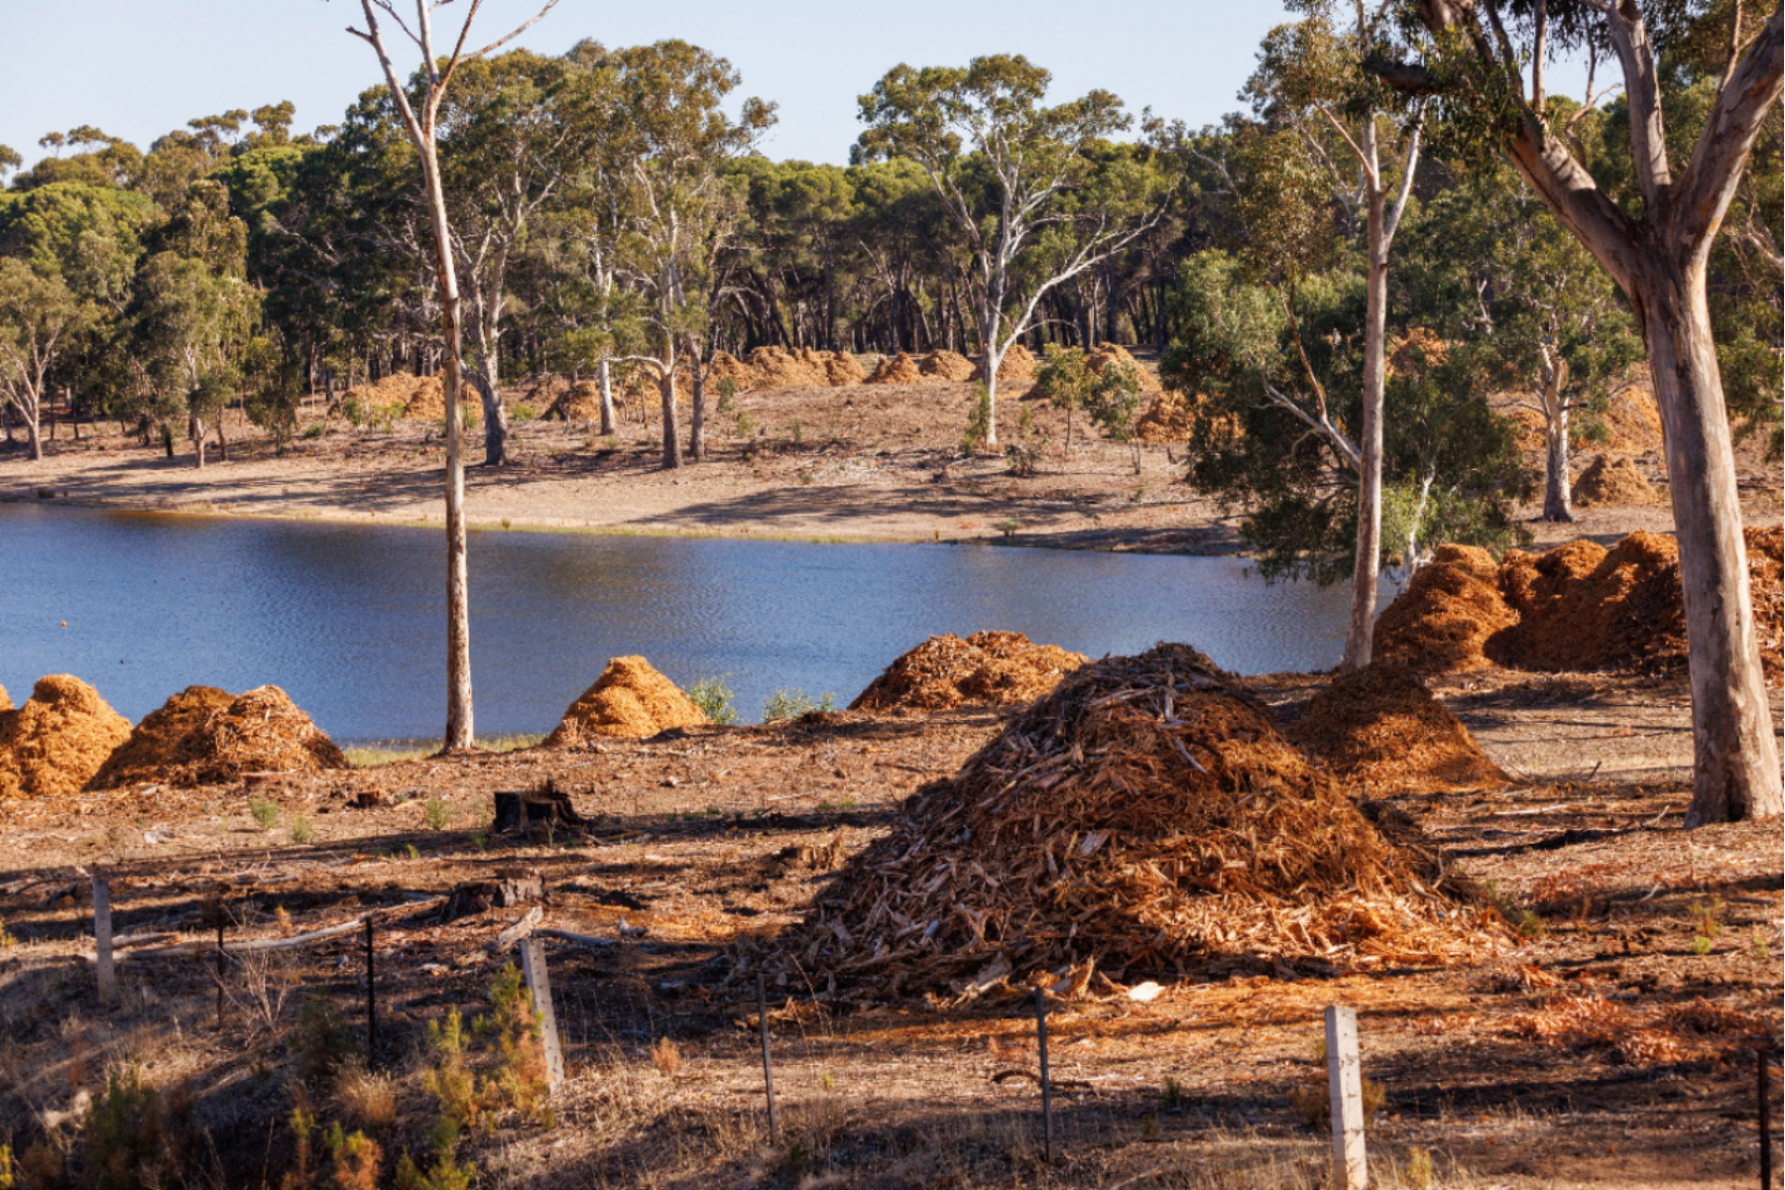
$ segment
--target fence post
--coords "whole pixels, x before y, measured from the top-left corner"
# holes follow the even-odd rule
[[[97,872],[92,878],[97,987],[101,1002],[109,1005],[116,1000],[116,986],[112,940],[111,911],[109,897],[109,878]]]
[[[1046,1018],[1047,1012],[1044,988],[1036,987],[1035,992],[1035,1002],[1038,1037],[1039,1079],[1042,1101],[1046,1161],[1050,1163],[1054,1160],[1054,1126],[1051,1102],[1051,1089]]]
[[[1360,1058],[1355,1010],[1347,1006],[1329,1006],[1325,1011],[1333,1159],[1333,1185],[1336,1190],[1366,1190],[1367,1182]]]
[[[364,922],[364,934],[366,978],[367,1052],[367,1065],[375,1067],[377,1063],[378,1037],[378,1023],[375,994],[374,927],[373,920],[368,916]]]
[[[226,912],[223,902],[219,898],[217,922],[217,943],[215,957],[217,988],[217,1027],[220,1032],[224,1026],[225,985],[225,966],[226,960],[225,939]]]
[[[524,979],[531,993],[534,1013],[540,1024],[550,1089],[555,1094],[562,1085],[564,1077],[563,1058],[553,1005],[543,939],[531,935],[520,943]]]
[[[764,976],[759,971],[755,979],[759,1009],[759,1032],[769,1128],[772,1140],[778,1138],[778,1127],[772,1074]]]

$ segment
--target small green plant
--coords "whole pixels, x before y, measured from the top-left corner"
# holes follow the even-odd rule
[[[728,725],[735,723],[737,718],[734,702],[734,693],[726,682],[723,676],[699,678],[686,691],[691,701],[715,724]]]
[[[538,415],[537,411],[533,406],[525,404],[517,404],[514,408],[511,415],[513,421],[520,422],[535,420]]]
[[[313,841],[316,833],[313,823],[307,817],[299,817],[292,821],[289,828],[289,836],[292,842],[297,845],[307,845]]]
[[[486,830],[479,828],[469,833],[468,840],[474,849],[481,852],[487,849],[489,836]]]
[[[803,485],[812,485],[815,481],[815,477],[811,471],[803,470],[798,473],[799,482]]]
[[[413,843],[409,843],[404,847],[403,856],[410,860],[417,860],[421,857],[417,845]]]
[[[109,1069],[105,1088],[88,1106],[82,1140],[85,1170],[93,1184],[99,1187],[145,1187],[166,1184],[180,1168],[167,1124],[166,1111],[159,1091],[143,1082],[141,1067],[132,1061]]]
[[[730,416],[734,411],[734,400],[738,391],[735,380],[730,377],[722,377],[716,385],[717,400],[715,408],[717,413],[722,416]]]
[[[1694,937],[1691,946],[1691,951],[1694,955],[1703,956],[1710,954],[1714,945],[1713,940],[1709,937],[1701,934]]]
[[[263,796],[255,795],[250,799],[249,807],[251,816],[256,824],[263,830],[271,830],[277,825],[280,817],[279,806]]]
[[[325,424],[321,422],[315,422],[305,429],[302,435],[303,439],[317,439],[322,437],[327,433],[327,428]]]
[[[0,921],[0,949],[12,948],[18,944],[17,938],[8,931],[3,921]],[[1760,946],[1764,947],[1764,938],[1759,938]],[[4,1186],[0,1186],[0,1190],[5,1190]]]
[[[1162,1093],[1162,1105],[1165,1110],[1177,1110],[1183,1107],[1188,1099],[1182,1085],[1175,1077],[1167,1076],[1164,1081]]]
[[[376,431],[386,433],[392,432],[401,420],[405,411],[405,404],[399,401],[382,406],[374,407],[367,416],[367,424]]]
[[[821,1088],[826,1091],[834,1091],[836,1087],[836,1081],[828,1070],[821,1072]]]
[[[1159,1120],[1156,1115],[1150,1113],[1141,1115],[1141,1135],[1148,1139],[1158,1138],[1162,1133],[1162,1128]]]
[[[1694,923],[1698,934],[1708,940],[1715,940],[1723,932],[1720,917],[1726,907],[1720,897],[1714,897],[1707,901],[1696,902],[1688,907],[1688,912]]]
[[[339,404],[340,411],[345,419],[356,429],[363,427],[369,416],[368,406],[357,397],[345,396]]]
[[[758,424],[754,418],[747,412],[738,412],[737,417],[737,436],[750,439],[756,435]]]
[[[830,712],[836,709],[834,693],[822,694],[818,700],[812,699],[798,687],[776,689],[765,702],[763,713],[763,723],[792,719],[813,712]]]
[[[998,522],[996,527],[1001,531],[1005,539],[1011,539],[1022,527],[1022,521],[1015,517],[1008,517]]]
[[[975,396],[961,444],[962,454],[973,455],[988,443],[993,424],[993,412],[991,395],[982,381],[975,385]]]
[[[302,1005],[291,1047],[296,1059],[295,1070],[301,1083],[311,1087],[323,1088],[331,1085],[356,1052],[352,1035],[329,1000],[314,996]]]
[[[790,424],[789,431],[789,438],[795,445],[803,443],[803,426],[800,421],[796,420]]]
[[[1767,961],[1771,958],[1767,932],[1763,927],[1755,927],[1752,936],[1752,950],[1755,958],[1762,961]],[[4,930],[0,930],[0,935],[4,934]],[[4,941],[0,941],[0,945],[5,945]]]
[[[1434,1158],[1429,1150],[1415,1146],[1408,1150],[1406,1163],[1403,1170],[1404,1180],[1418,1190],[1428,1190],[1437,1183],[1437,1176]]]
[[[1521,937],[1531,941],[1543,938],[1547,932],[1547,927],[1540,917],[1529,909],[1520,909],[1513,920],[1514,928]]]
[[[335,1122],[326,1135],[325,1142],[334,1165],[329,1184],[332,1190],[377,1190],[378,1175],[382,1162],[382,1151],[379,1145],[357,1130],[348,1135],[339,1122]]]
[[[428,798],[423,807],[424,821],[431,830],[442,831],[450,824],[453,814],[453,807],[443,799],[436,796]]]

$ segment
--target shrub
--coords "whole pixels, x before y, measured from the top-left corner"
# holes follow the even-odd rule
[[[428,798],[423,809],[424,819],[428,827],[435,831],[444,830],[450,823],[453,812],[451,804],[436,796]]]
[[[975,399],[969,415],[961,446],[962,454],[973,455],[985,445],[991,432],[993,412],[990,394],[982,381],[975,386]]]
[[[763,717],[764,723],[790,719],[816,711],[834,711],[836,707],[834,694],[828,693],[822,695],[816,701],[796,687],[776,689],[765,702]]]
[[[298,1079],[307,1086],[321,1087],[331,1084],[356,1051],[351,1033],[343,1023],[331,1002],[321,998],[313,998],[306,1001],[300,1010],[296,1032],[291,1044],[296,1061],[295,1066]]]
[[[722,726],[736,723],[737,715],[734,704],[734,694],[722,676],[701,678],[694,682],[687,691],[689,699],[713,722]]]
[[[343,397],[340,403],[340,410],[344,418],[356,429],[361,428],[366,422],[369,416],[369,409],[358,397]]]
[[[306,439],[315,439],[320,438],[326,434],[327,428],[325,424],[321,422],[317,422],[312,424],[304,430],[302,437]]]
[[[289,829],[290,840],[297,845],[307,845],[315,839],[315,826],[308,818],[300,817],[293,820]]]
[[[130,1062],[108,1071],[106,1089],[89,1104],[82,1143],[87,1181],[106,1190],[131,1190],[161,1186],[171,1181],[181,1167],[169,1139],[165,1109],[159,1092],[142,1082],[140,1066]]]
[[[345,1134],[340,1122],[335,1122],[324,1139],[334,1164],[330,1182],[331,1190],[377,1190],[378,1173],[382,1160],[381,1147],[358,1130],[350,1134]]]
[[[249,805],[251,815],[256,824],[264,830],[270,830],[277,825],[280,815],[279,807],[267,798],[258,795],[251,797]]]
[[[521,422],[534,420],[537,416],[537,412],[533,406],[518,403],[514,408],[511,416],[513,421]]]

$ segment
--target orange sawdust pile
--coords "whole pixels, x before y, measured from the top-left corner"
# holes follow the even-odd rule
[[[199,740],[213,716],[227,711],[236,697],[222,689],[195,684],[174,695],[139,723],[125,742],[117,747],[87,785],[90,790],[114,789],[137,781],[164,780],[174,766],[186,763],[192,758],[195,740]]]
[[[998,368],[998,381],[1005,384],[1026,383],[1033,381],[1038,359],[1023,343],[1015,343],[1006,352]],[[965,380],[984,380],[983,363],[975,365]]]
[[[792,353],[781,347],[766,346],[753,349],[746,357],[746,362],[755,376],[755,387],[766,389],[829,386],[829,380],[823,355],[810,348],[804,348]]]
[[[1159,392],[1162,387],[1156,375],[1141,366],[1121,344],[1105,343],[1092,350],[1086,357],[1087,370],[1100,375],[1106,366],[1113,362],[1120,362],[1132,366],[1138,375],[1142,392]]]
[[[445,415],[445,399],[443,382],[435,375],[419,379],[406,399],[402,416],[407,419],[432,420],[442,419]],[[461,389],[461,401],[472,395]]]
[[[738,392],[747,391],[757,383],[756,373],[746,364],[724,351],[716,351],[710,366],[709,383],[715,387],[723,381],[730,380]]]
[[[1503,787],[1510,779],[1486,757],[1466,727],[1406,668],[1381,661],[1336,678],[1312,699],[1305,713],[1285,729],[1290,739],[1327,763],[1344,784],[1375,796],[1397,790],[1416,789],[1422,792]]]
[[[1461,672],[1489,667],[1485,649],[1492,635],[1517,623],[1517,616],[1499,592],[1499,569],[1489,554],[1481,548],[1446,544],[1437,548],[1432,559],[1417,571],[1405,592],[1383,611],[1374,629],[1374,656],[1422,674]]]
[[[894,356],[882,358],[865,380],[866,384],[919,384],[925,379],[918,365],[908,353],[900,352]]]
[[[600,388],[597,382],[590,380],[580,380],[560,390],[542,416],[542,420],[557,419],[567,421],[591,421],[600,418]]]
[[[1602,418],[1606,431],[1605,445],[1612,450],[1627,455],[1640,455],[1663,450],[1663,430],[1659,411],[1645,369],[1637,381],[1626,385],[1612,394]]]
[[[568,708],[565,715],[545,742],[549,746],[573,746],[593,737],[647,738],[671,729],[709,723],[707,716],[673,683],[639,655],[613,658],[595,683]]]
[[[94,789],[151,779],[175,786],[194,786],[235,781],[250,773],[316,772],[350,768],[341,750],[281,688],[267,684],[235,696],[206,687],[190,687],[146,718],[120,752],[125,754],[104,769],[105,786],[96,775]]]
[[[976,370],[974,364],[965,357],[951,350],[944,349],[934,351],[923,357],[919,364],[919,371],[923,376],[952,382],[963,382],[974,376]]]
[[[38,680],[29,699],[17,709],[0,711],[0,800],[65,796],[79,792],[110,755],[130,734],[130,722],[114,711],[93,687],[70,675],[48,675]]]
[[[848,386],[863,383],[867,375],[854,355],[847,352],[825,352],[825,367],[828,381],[832,387]]]
[[[1685,665],[1686,647],[1677,544],[1671,537],[1638,531],[1608,550],[1590,541],[1577,541],[1538,556],[1512,550],[1497,567],[1482,550],[1444,545],[1377,622],[1376,655],[1425,675],[1466,671],[1494,664],[1532,671],[1670,670]],[[1751,594],[1768,683],[1780,682],[1785,621],[1779,593],[1780,530],[1747,529]]]
[[[0,712],[8,711],[13,709],[13,705],[7,692],[3,686],[0,686]]]
[[[1500,934],[1451,902],[1436,861],[1407,827],[1374,826],[1328,775],[1279,734],[1266,711],[1240,682],[1185,645],[1160,645],[1138,657],[1114,657],[1084,666],[1014,720],[951,778],[929,784],[906,802],[891,831],[858,854],[763,963],[834,994],[887,998],[920,991],[968,996],[1017,984],[1046,984],[1062,995],[1080,991],[1099,975],[1333,971],[1390,962],[1447,962],[1482,953]]]
[[[1086,656],[1051,645],[1034,645],[1022,632],[982,631],[963,639],[951,633],[932,637],[899,657],[851,703],[849,709],[879,713],[942,710],[964,705],[999,705],[1029,701],[1053,689],[1063,676],[1086,664]]]
[[[1572,485],[1573,500],[1584,507],[1649,505],[1657,501],[1658,493],[1628,456],[1609,453],[1597,454]]]

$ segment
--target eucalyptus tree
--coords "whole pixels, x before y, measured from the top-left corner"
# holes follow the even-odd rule
[[[1437,51],[1429,68],[1405,62],[1382,63],[1380,73],[1406,91],[1438,93],[1460,120],[1473,119],[1483,142],[1501,153],[1625,292],[1642,331],[1663,425],[1688,636],[1695,750],[1694,787],[1687,824],[1778,816],[1785,801],[1751,598],[1730,423],[1707,292],[1708,264],[1757,139],[1776,114],[1785,80],[1785,27],[1778,2],[1764,19],[1745,20],[1745,6],[1668,0],[1498,0],[1420,0],[1414,11],[1436,37]],[[1555,49],[1610,55],[1620,67],[1632,187],[1624,196],[1601,184],[1568,136],[1565,111],[1551,101],[1548,72]],[[1691,66],[1691,41],[1715,35],[1723,46],[1697,135],[1687,147],[1670,141],[1666,94]]]
[[[58,273],[41,274],[27,262],[14,256],[0,259],[0,402],[17,412],[23,424],[32,461],[44,459],[40,425],[43,410],[49,399],[52,370],[61,352],[83,326],[85,310]]]
[[[910,158],[922,168],[971,253],[975,320],[987,396],[986,446],[996,447],[997,372],[1009,348],[1027,332],[1038,304],[1049,291],[1097,265],[1139,238],[1160,216],[1151,194],[1131,192],[1116,201],[1077,205],[1072,199],[1091,171],[1088,153],[1099,141],[1128,128],[1132,122],[1116,95],[1098,89],[1065,104],[1045,105],[1051,74],[1018,54],[974,58],[965,68],[896,66],[860,99],[860,118],[867,127],[852,155],[860,162],[881,156]],[[1057,248],[1046,265],[1031,270],[1024,298],[1012,302],[1023,259],[1044,232],[1054,232]]]
[[[1358,455],[1357,539],[1352,570],[1352,602],[1342,669],[1354,670],[1370,663],[1382,551],[1383,439],[1389,258],[1392,245],[1409,203],[1420,155],[1424,115],[1423,100],[1403,101],[1365,67],[1394,49],[1396,27],[1385,4],[1370,10],[1363,0],[1355,0],[1349,28],[1336,23],[1333,0],[1295,0],[1303,19],[1270,31],[1260,53],[1260,68],[1247,85],[1259,115],[1274,124],[1295,130],[1321,165],[1337,202],[1354,223],[1358,207],[1363,213],[1366,292],[1363,333],[1361,422],[1356,428]]]
[[[687,42],[671,40],[613,52],[621,107],[626,112],[624,153],[625,227],[621,253],[629,279],[648,303],[645,319],[654,352],[634,357],[658,376],[663,416],[662,463],[667,469],[682,465],[676,386],[680,350],[686,348],[695,386],[689,452],[696,459],[704,457],[704,372],[710,361],[712,315],[728,294],[726,255],[734,250],[744,201],[725,166],[754,149],[775,118],[773,106],[755,98],[744,99],[734,120],[723,107],[742,79],[728,61]]]
[[[440,114],[443,183],[456,253],[465,280],[477,365],[469,373],[482,398],[487,466],[506,463],[509,420],[500,387],[502,343],[510,269],[544,208],[557,197],[566,180],[591,151],[600,123],[584,119],[571,78],[576,68],[566,60],[515,49],[498,57],[465,63]]]
[[[1573,521],[1570,453],[1575,436],[1597,429],[1597,416],[1607,409],[1609,384],[1641,356],[1641,344],[1621,294],[1578,241],[1560,226],[1516,174],[1504,169],[1435,195],[1410,230],[1401,297],[1426,325],[1450,337],[1473,342],[1479,363],[1517,395],[1516,404],[1543,419],[1546,473],[1541,518],[1553,522]]]
[[[433,238],[435,273],[446,354],[444,388],[447,427],[446,522],[448,553],[447,610],[448,709],[444,746],[449,752],[475,746],[469,644],[469,616],[463,469],[461,457],[460,386],[463,372],[462,305],[454,262],[454,241],[443,187],[437,140],[441,106],[454,73],[466,62],[486,57],[539,21],[557,2],[549,0],[538,14],[507,35],[477,50],[467,50],[467,41],[482,0],[470,0],[450,55],[436,53],[432,20],[434,5],[427,0],[416,0],[412,29],[395,8],[396,0],[360,0],[366,28],[348,30],[371,47],[379,62],[386,84],[419,159],[423,194]],[[416,46],[421,57],[416,102],[412,103],[386,47],[378,13],[383,11]]]

